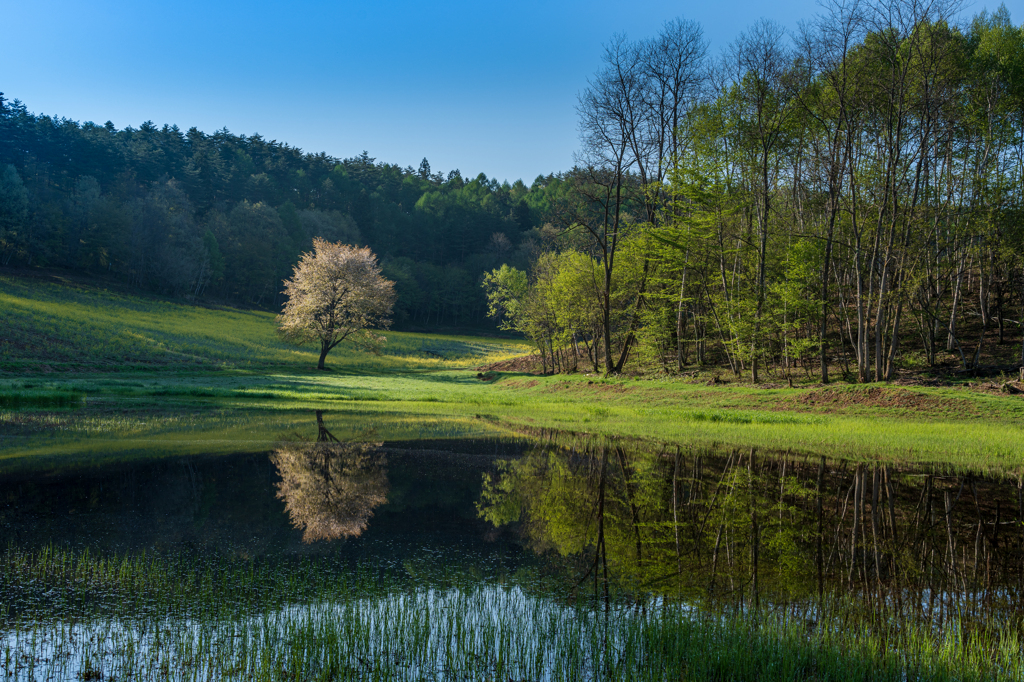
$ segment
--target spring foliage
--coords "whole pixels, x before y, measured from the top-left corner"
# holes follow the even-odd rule
[[[389,328],[391,311],[395,298],[394,283],[382,276],[376,258],[369,248],[360,248],[314,238],[314,252],[304,253],[295,268],[292,277],[284,282],[287,300],[278,319],[279,330],[286,339],[299,343],[319,342],[321,350],[318,368],[323,370],[326,354],[344,340],[350,339],[372,350],[384,343],[384,337],[371,333],[370,328]]]

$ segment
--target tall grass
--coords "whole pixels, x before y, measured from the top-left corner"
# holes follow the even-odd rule
[[[839,609],[777,607],[754,612],[699,610],[694,605],[652,598],[601,603],[544,590],[527,581],[473,583],[467,580],[444,588],[426,581],[381,580],[377,571],[324,572],[310,562],[261,568],[248,563],[205,563],[197,558],[105,557],[45,549],[30,554],[10,549],[2,559],[4,609],[0,622],[0,666],[7,679],[88,679],[421,680],[425,679],[534,680],[819,680],[823,681],[1014,680],[1024,677],[1021,643],[1017,632],[992,633],[949,623],[938,637],[930,627],[885,622],[872,629],[851,628]],[[64,610],[31,609],[32,599],[57,599],[68,605]]]

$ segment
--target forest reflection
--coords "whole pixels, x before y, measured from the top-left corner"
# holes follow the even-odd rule
[[[276,467],[281,480],[277,483],[277,497],[283,500],[292,525],[303,531],[303,541],[309,543],[316,541],[358,537],[365,531],[374,509],[386,502],[389,488],[385,458],[378,443],[342,443],[326,428],[321,411],[316,412],[318,432],[316,442],[299,440],[284,443],[273,452],[270,459]]]
[[[1024,577],[1024,504],[1020,478],[992,477],[968,473],[926,471],[896,464],[862,464],[819,457],[768,456],[753,450],[707,450],[553,439],[532,449],[523,459],[502,462],[498,477],[486,477],[478,512],[497,527],[517,523],[524,542],[533,548],[579,559],[581,584],[592,582],[594,591],[622,590],[743,608],[803,604],[855,603],[872,617],[900,615],[941,625],[944,621],[1020,622]]]

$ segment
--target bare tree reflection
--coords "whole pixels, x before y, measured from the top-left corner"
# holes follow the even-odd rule
[[[293,526],[303,529],[303,542],[357,537],[365,531],[374,508],[387,501],[388,483],[385,467],[386,461],[379,451],[380,444],[366,443],[342,443],[329,432],[324,424],[321,410],[317,412],[318,436],[316,442],[296,441],[282,445],[270,456],[282,480],[277,485],[277,497],[283,500]]]

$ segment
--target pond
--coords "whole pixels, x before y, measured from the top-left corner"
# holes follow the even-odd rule
[[[402,680],[711,679],[1024,679],[1024,501],[1020,476],[852,462],[828,454],[770,453],[747,449],[600,439],[578,434],[512,431],[491,423],[363,419],[349,413],[311,412],[228,420],[214,431],[170,424],[159,434],[64,438],[44,433],[7,445],[0,470],[0,665],[7,680],[133,679]]]

